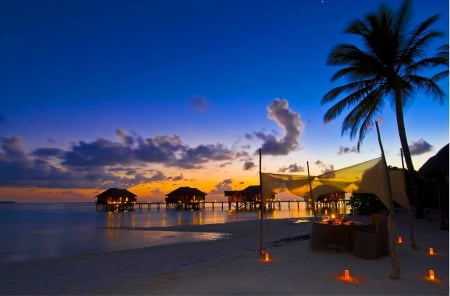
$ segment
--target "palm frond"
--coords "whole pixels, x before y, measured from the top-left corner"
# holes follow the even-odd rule
[[[443,90],[438,86],[433,78],[429,78],[421,76],[416,75],[412,75],[407,77],[407,79],[417,90],[421,90],[426,93],[425,94],[429,95],[430,98],[437,101],[442,104],[445,97],[445,94]]]

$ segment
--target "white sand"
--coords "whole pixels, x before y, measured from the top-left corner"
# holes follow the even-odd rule
[[[0,295],[27,294],[77,294],[90,295],[94,294],[193,295],[337,295],[351,294],[356,295],[370,294],[376,295],[449,295],[449,240],[448,231],[440,231],[438,216],[429,214],[433,221],[413,219],[418,250],[413,250],[409,242],[409,233],[406,213],[396,214],[397,234],[403,236],[406,241],[404,245],[397,245],[401,274],[401,279],[395,280],[388,278],[392,270],[389,256],[374,260],[359,259],[350,252],[314,251],[309,248],[309,240],[284,241],[276,247],[270,242],[310,234],[311,223],[294,223],[294,219],[264,220],[264,245],[271,257],[270,263],[264,263],[258,253],[260,244],[260,226],[259,221],[189,227],[171,227],[170,230],[224,232],[232,234],[229,239],[211,242],[189,243],[66,258],[4,264],[0,266]],[[344,269],[349,269],[354,280],[350,282],[340,281],[339,277],[343,275]],[[430,268],[434,269],[437,278],[434,282],[426,279]],[[431,257],[427,253],[430,246],[439,254]],[[367,222],[369,217],[359,217]]]

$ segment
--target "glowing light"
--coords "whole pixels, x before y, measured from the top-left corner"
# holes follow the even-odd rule
[[[435,274],[433,269],[429,269],[429,278],[430,280],[434,280],[435,278]]]
[[[270,255],[267,251],[265,254],[265,259],[264,260],[265,262],[269,262],[270,260]]]
[[[429,255],[435,255],[434,250],[431,246],[429,249]]]
[[[398,244],[402,244],[403,242],[403,238],[400,236],[398,236],[397,242]]]
[[[350,275],[350,271],[347,269],[345,269],[344,272],[344,279],[346,280],[350,280],[351,279]]]

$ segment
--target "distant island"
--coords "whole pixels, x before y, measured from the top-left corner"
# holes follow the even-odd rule
[[[14,204],[17,202],[13,201],[0,201],[0,204]]]

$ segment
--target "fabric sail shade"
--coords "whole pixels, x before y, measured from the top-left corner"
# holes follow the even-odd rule
[[[263,196],[270,196],[270,192],[280,193],[287,190],[296,195],[308,199],[312,197],[316,200],[321,194],[334,192],[363,193],[371,193],[376,195],[380,200],[384,204],[388,207],[390,201],[389,192],[386,188],[388,187],[386,180],[384,164],[382,158],[377,158],[341,169],[333,171],[317,176],[294,175],[282,174],[262,173],[262,180]],[[407,197],[403,170],[392,170],[391,168],[390,173],[392,196],[397,203],[406,208],[409,208],[409,202]],[[311,181],[312,195],[310,188],[310,179]]]

